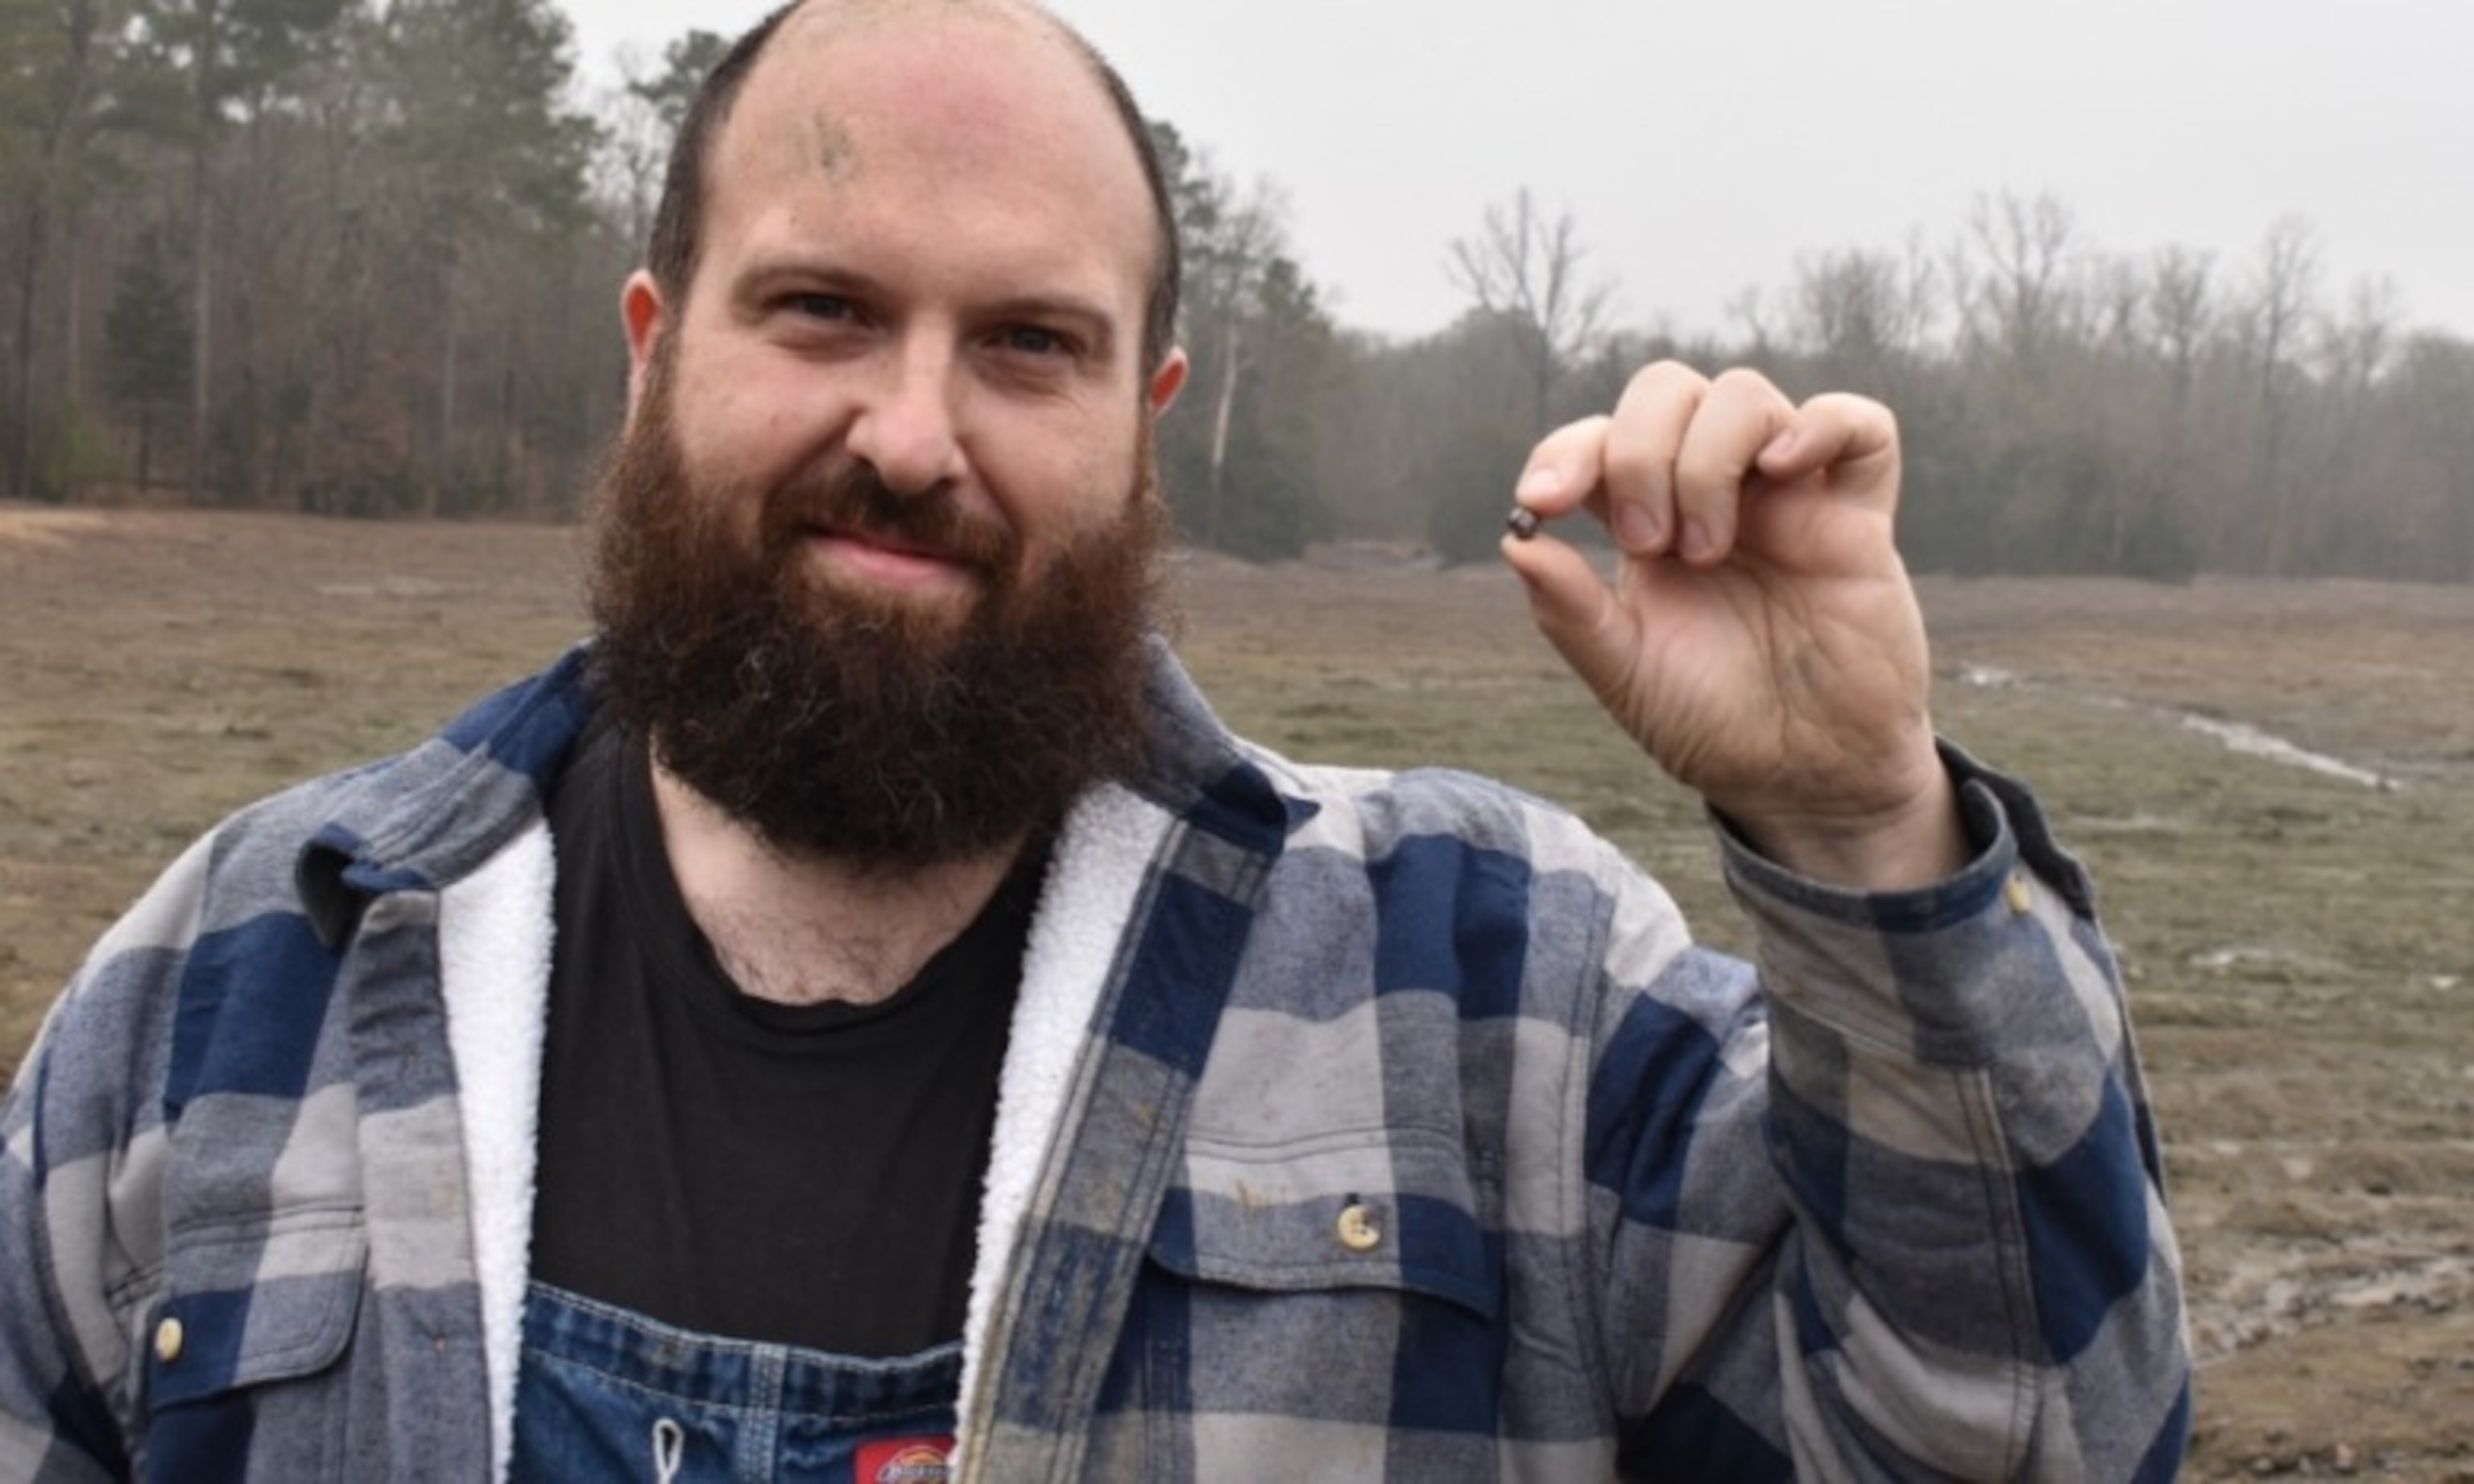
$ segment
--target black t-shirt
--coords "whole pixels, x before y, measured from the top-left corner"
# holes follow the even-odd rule
[[[532,1269],[539,1280],[682,1328],[876,1358],[914,1353],[960,1336],[997,1086],[1044,849],[1031,851],[976,921],[892,998],[877,1006],[786,1007],[744,996],[723,971],[682,901],[663,846],[644,746],[614,726],[595,724],[557,784],[548,808],[558,857],[556,928],[543,1078]]]

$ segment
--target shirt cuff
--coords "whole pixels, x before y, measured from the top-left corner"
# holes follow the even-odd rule
[[[1910,889],[1870,892],[1827,884],[1793,872],[1759,854],[1733,823],[1711,810],[1728,885],[1758,917],[1764,900],[1836,922],[1884,933],[1931,933],[1952,927],[1983,913],[2008,890],[2015,871],[2024,866],[2067,903],[2074,914],[2092,920],[2096,914],[2095,885],[2081,863],[2056,841],[2041,803],[2024,782],[1987,766],[1948,740],[1937,740],[1937,749],[1954,786],[1971,858],[1957,872],[1937,882]]]

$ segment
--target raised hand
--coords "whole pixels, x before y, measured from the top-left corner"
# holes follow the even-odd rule
[[[1875,889],[1921,885],[1954,870],[1964,853],[1950,782],[1935,751],[1928,710],[1929,666],[1921,615],[1892,534],[1901,466],[1895,419],[1878,401],[1837,394],[1796,404],[1759,374],[1733,370],[1713,379],[1665,361],[1637,374],[1614,412],[1559,428],[1534,450],[1516,495],[1522,507],[1548,521],[1585,508],[1609,527],[1622,555],[1612,587],[1578,551],[1555,539],[1505,539],[1505,557],[1525,582],[1538,626],[1625,729],[1672,775],[1699,791],[1773,860],[1808,875]]]

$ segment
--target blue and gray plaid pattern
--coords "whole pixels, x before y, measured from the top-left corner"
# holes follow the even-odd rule
[[[1761,930],[1759,970],[1692,946],[1668,898],[1568,815],[1477,779],[1303,769],[1229,739],[1162,654],[1152,765],[1132,787],[1177,819],[1115,955],[962,1409],[973,1480],[2169,1478],[2187,1424],[2188,1360],[2155,1147],[2113,969],[2078,866],[2052,845],[2025,793],[1953,754],[1982,853],[1961,877],[1928,892],[1871,898],[1821,890],[1724,843],[1731,881]],[[399,760],[294,791],[235,818],[188,854],[102,944],[54,1013],[0,1120],[0,1478],[488,1478],[490,1419],[456,1089],[438,994],[437,895],[540,821],[539,790],[587,714],[577,655]]]

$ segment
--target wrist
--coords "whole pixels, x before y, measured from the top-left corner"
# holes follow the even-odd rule
[[[1930,780],[1894,807],[1863,815],[1836,815],[1728,812],[1722,816],[1756,852],[1790,872],[1830,886],[1869,892],[1911,890],[1940,882],[1958,872],[1973,856],[1953,783],[1936,757]]]

